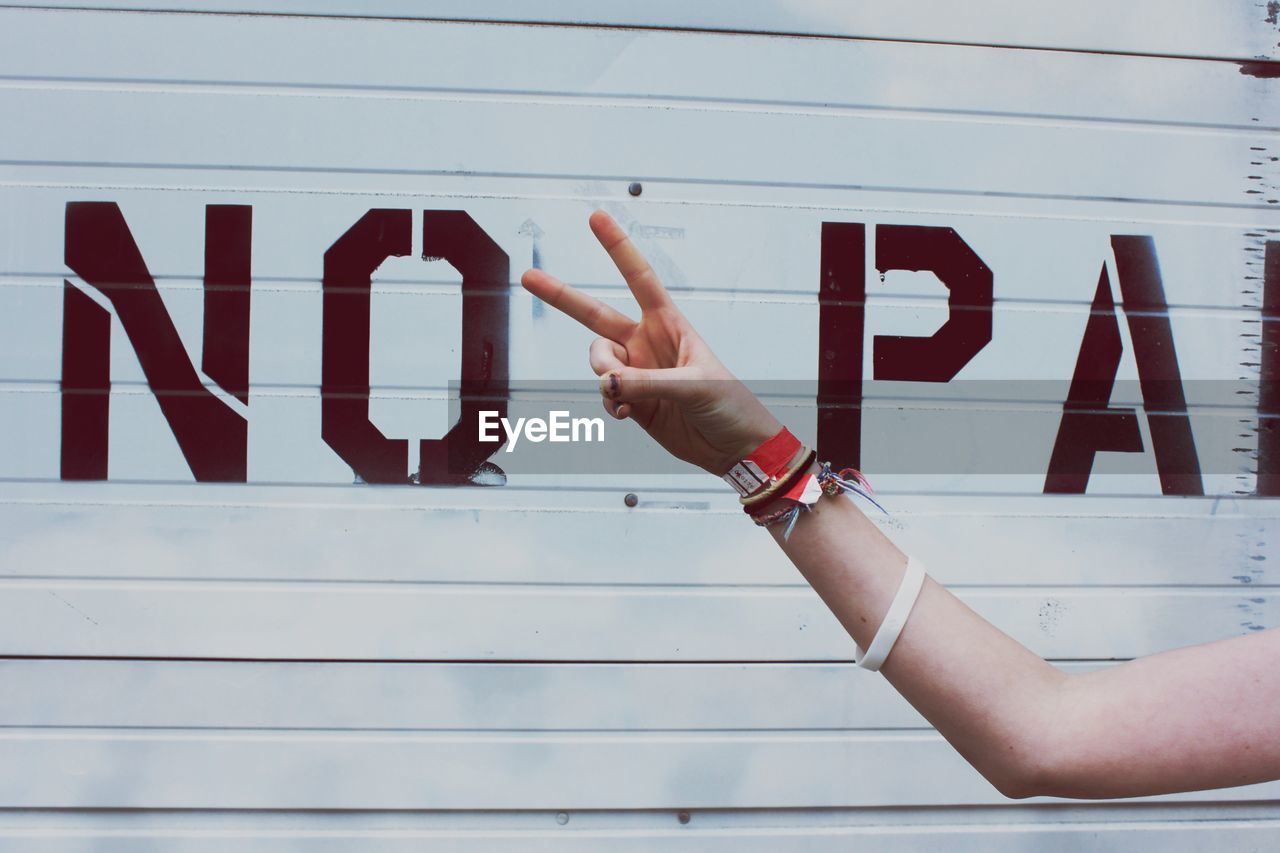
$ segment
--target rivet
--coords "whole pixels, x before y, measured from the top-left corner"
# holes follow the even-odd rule
[[[638,496],[634,493],[627,493],[624,497],[624,504],[628,507],[635,507],[638,503]]]
[[[691,819],[690,812],[682,811],[677,814],[678,820],[681,824],[688,824]]]
[[[561,812],[556,815],[556,820],[559,825],[564,825],[568,823],[569,819],[569,814],[565,812]]]
[[[640,196],[643,190],[642,184],[639,182],[631,182],[628,187],[628,191],[631,196],[636,197]]]

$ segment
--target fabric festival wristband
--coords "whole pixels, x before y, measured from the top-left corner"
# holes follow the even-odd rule
[[[769,527],[785,522],[784,541],[789,539],[801,514],[812,510],[823,495],[835,496],[844,493],[850,496],[860,496],[888,515],[887,511],[875,498],[870,484],[861,472],[852,468],[845,468],[836,473],[828,462],[819,463],[816,475],[811,470],[817,455],[810,450],[803,463],[774,485],[753,496],[739,499],[757,526]]]
[[[799,439],[784,427],[772,437],[761,444],[744,459],[734,464],[722,478],[737,491],[739,495],[745,497],[763,489],[786,470],[788,464],[800,450],[802,445]]]
[[[921,562],[909,556],[906,570],[899,588],[879,628],[865,653],[855,644],[855,665],[871,671],[878,671],[891,651],[909,616],[921,590],[925,576],[925,569]]]

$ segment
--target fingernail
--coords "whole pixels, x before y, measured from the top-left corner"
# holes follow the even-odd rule
[[[616,398],[620,393],[620,376],[616,373],[610,373],[608,377],[608,392],[611,397]]]

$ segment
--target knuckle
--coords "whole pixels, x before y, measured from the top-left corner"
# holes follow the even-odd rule
[[[621,391],[621,378],[618,371],[610,371],[601,376],[599,383],[599,389],[602,396],[608,399],[617,399]]]

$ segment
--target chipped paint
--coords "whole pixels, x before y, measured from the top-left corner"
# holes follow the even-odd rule
[[[689,287],[688,278],[681,267],[670,254],[651,238],[640,234],[636,229],[641,227],[636,217],[626,205],[613,201],[607,201],[600,206],[616,220],[630,234],[636,237],[640,248],[645,254],[650,264],[668,289],[676,291],[683,290]]]
[[[1244,620],[1238,624],[1247,631],[1254,632],[1265,630],[1266,626],[1263,621],[1267,615],[1266,610],[1267,598],[1260,596],[1253,596],[1245,599],[1236,604],[1236,609],[1240,611]]]
[[[1259,60],[1255,61],[1242,61],[1238,63],[1241,74],[1261,79],[1280,78],[1280,62],[1274,61]]]
[[[1040,607],[1038,612],[1039,626],[1042,632],[1051,637],[1056,636],[1059,625],[1066,611],[1065,606],[1060,600],[1051,598],[1046,600]]]
[[[534,269],[542,269],[542,258],[541,239],[546,232],[532,219],[526,219],[518,230],[518,234],[530,237],[531,241],[531,262],[530,266]],[[531,299],[531,316],[535,319],[543,317],[545,312],[545,302],[534,295]]]
[[[631,236],[646,239],[676,239],[681,240],[685,238],[685,228],[678,227],[645,225],[637,222],[632,224],[630,231]]]

